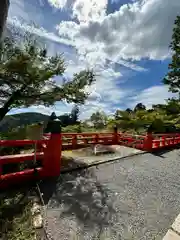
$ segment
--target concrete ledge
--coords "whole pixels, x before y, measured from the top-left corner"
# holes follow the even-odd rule
[[[180,235],[180,213],[176,218],[173,224],[172,225],[172,229]]]
[[[173,230],[168,230],[168,231],[164,237],[163,240],[180,240],[180,236],[176,234]]]
[[[71,167],[63,169],[61,171],[62,175],[64,173],[72,172],[73,171],[80,170],[88,168],[95,166],[101,165],[107,163],[113,162],[131,157],[139,155],[147,154],[149,152],[142,151],[141,152],[133,153],[126,156],[117,156],[113,158],[113,157],[108,159],[99,161],[95,161],[91,163],[86,163],[86,165]]]
[[[176,218],[171,227],[171,230],[170,228],[164,237],[163,240],[180,240],[180,213]]]

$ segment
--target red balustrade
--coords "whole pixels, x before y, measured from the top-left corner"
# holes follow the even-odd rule
[[[176,145],[180,143],[180,134],[175,133],[169,134],[156,134],[138,135],[123,133],[119,133],[116,132],[112,133],[62,133],[62,150],[76,149],[87,146],[89,144],[117,144],[136,148],[148,151],[153,151],[157,149]],[[46,136],[51,136],[47,134]]]
[[[73,133],[51,134],[44,134],[45,139],[37,141],[38,151],[36,155],[36,159],[42,163],[42,166],[35,169],[27,169],[22,171],[5,174],[3,172],[3,166],[7,164],[18,163],[34,160],[34,154],[22,154],[14,155],[0,156],[0,187],[9,185],[11,183],[15,183],[20,182],[26,180],[31,180],[36,178],[40,179],[46,177],[52,177],[59,176],[61,168],[61,151],[69,149],[77,149],[89,145],[93,144],[116,145],[121,145],[135,148],[150,152],[163,148],[174,146],[180,143],[180,134],[158,134],[136,135],[123,133],[119,133],[116,131],[108,133]],[[13,146],[23,146],[35,144],[35,141],[31,140],[0,140],[0,146],[4,146],[8,147]]]
[[[3,169],[4,165],[15,163],[19,163],[29,161],[34,162],[34,153],[27,154],[23,154],[11,155],[0,156],[0,187],[5,187],[9,185],[9,184],[13,184],[20,183],[25,180],[41,179],[47,177],[58,176],[60,173],[61,147],[62,143],[61,134],[52,134],[49,136],[49,140],[38,140],[37,143],[38,149],[41,151],[36,153],[36,160],[41,162],[42,167],[34,167],[34,169],[26,169],[22,171],[9,173],[3,173]],[[35,144],[35,140],[0,140],[0,146],[19,146],[30,145]]]

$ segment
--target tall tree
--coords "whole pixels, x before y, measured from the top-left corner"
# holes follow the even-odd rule
[[[139,103],[135,106],[134,110],[135,112],[138,111],[142,110],[146,110],[146,106],[141,103]]]
[[[68,113],[64,114],[58,117],[58,118],[61,122],[62,127],[65,127],[72,124],[72,121],[70,117],[70,114],[66,114]]]
[[[118,109],[117,109],[115,113],[114,112],[114,117],[117,122],[120,118],[121,120],[121,115],[122,111]]]
[[[171,49],[173,54],[172,57],[172,61],[169,65],[169,70],[170,70],[166,76],[163,80],[164,84],[170,85],[169,86],[169,90],[174,93],[178,93],[180,97],[180,16],[177,16],[176,20],[175,21],[175,25],[173,29],[172,42],[171,40],[170,47]]]
[[[78,105],[76,105],[72,108],[70,116],[72,124],[76,124],[78,120],[79,116],[79,109]]]
[[[102,111],[98,111],[94,113],[93,113],[90,118],[91,122],[92,122],[95,128],[100,129],[102,129],[105,125],[106,127],[107,122],[107,118],[106,114]]]
[[[91,85],[95,80],[95,76],[92,70],[85,70],[74,74],[72,81],[64,81],[62,85],[58,85],[54,77],[58,75],[62,77],[65,70],[65,63],[61,53],[54,56],[48,56],[46,48],[38,45],[37,41],[24,35],[23,37],[23,41],[16,41],[16,38],[8,37],[4,38],[3,44],[0,48],[0,118],[0,122],[4,117],[12,108],[27,107],[34,105],[38,105],[42,104],[46,106],[51,106],[57,101],[65,100],[68,102],[73,102],[76,104],[83,104],[89,94],[84,89],[87,85]]]
[[[9,0],[1,0],[0,3],[0,41],[1,39],[5,28],[7,16],[8,12],[9,4]]]
[[[173,115],[171,116],[175,117],[175,115],[179,115],[180,113],[180,104],[178,100],[176,99],[169,99],[167,102],[166,106],[165,104],[165,111],[167,115]]]
[[[129,113],[131,113],[133,111],[129,108],[128,107],[125,111]]]

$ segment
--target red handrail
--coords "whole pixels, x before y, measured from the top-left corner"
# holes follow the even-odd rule
[[[42,178],[47,177],[57,176],[60,174],[61,166],[61,151],[67,149],[74,149],[87,146],[87,144],[91,144],[118,145],[118,144],[123,145],[130,147],[133,147],[147,151],[152,151],[170,146],[174,146],[180,143],[180,133],[158,134],[136,135],[131,134],[114,132],[102,133],[92,132],[94,133],[73,133],[51,134],[44,134],[46,139],[38,140],[37,143],[39,151],[37,154],[37,160],[42,160],[42,167],[37,169],[38,177]],[[34,157],[33,153],[29,154],[22,154],[14,155],[0,156],[0,186],[3,186],[9,183],[17,182],[26,179],[32,180],[35,176],[34,173],[34,169],[30,169],[19,172],[4,174],[2,172],[2,168],[4,164],[18,163],[26,161],[33,161]],[[30,140],[24,139],[26,140],[0,140],[0,147],[21,146],[32,145],[37,141]]]
[[[0,140],[0,146],[8,146],[6,147],[11,146],[19,146],[32,145],[33,143],[33,145],[37,142],[34,140],[28,140],[24,139],[26,140]],[[37,143],[40,144],[47,144],[48,142],[48,140],[44,139],[42,140],[38,140]]]
[[[60,145],[62,145],[61,140],[61,134],[51,134],[49,140],[38,140],[36,145],[40,147],[38,148],[44,152],[37,152],[36,157],[37,160],[41,160],[42,162],[42,167],[40,168],[23,170],[23,171],[5,174],[3,172],[3,165],[6,164],[18,163],[28,161],[33,161],[34,159],[34,155],[33,153],[29,154],[22,154],[12,155],[0,156],[0,187],[2,187],[6,186],[10,184],[17,183],[23,181],[24,179],[31,180],[37,177],[39,178],[46,177],[54,176],[58,176],[60,172],[60,166],[61,152]],[[33,144],[37,141],[29,140],[0,140],[0,146],[20,146]]]

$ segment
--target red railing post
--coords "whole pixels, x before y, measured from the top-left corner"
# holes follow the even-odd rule
[[[166,146],[170,146],[170,141],[169,136],[167,136],[166,141]]]
[[[144,140],[143,149],[145,151],[151,152],[153,147],[153,136],[151,132],[147,133],[147,134]]]
[[[77,145],[77,135],[72,135],[72,148],[75,149],[76,149]]]
[[[95,134],[94,143],[97,144],[99,143],[99,134]]]
[[[175,146],[178,142],[177,138],[177,134],[175,134],[174,137],[174,144]]]
[[[118,145],[118,130],[117,126],[114,126],[113,140],[113,144],[116,145]]]
[[[161,139],[161,147],[165,147],[166,145],[166,136],[162,136]]]
[[[52,121],[51,124],[51,135],[44,153],[43,168],[43,176],[46,177],[55,177],[59,176],[61,168],[61,157],[62,143],[62,139],[61,130],[60,121]]]

